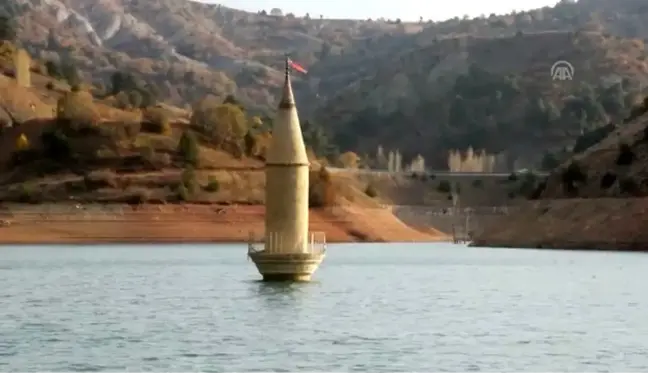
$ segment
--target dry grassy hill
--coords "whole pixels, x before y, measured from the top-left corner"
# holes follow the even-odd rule
[[[271,134],[236,102],[222,102],[211,96],[197,104],[193,112],[163,104],[141,109],[116,109],[112,97],[93,96],[83,85],[72,87],[40,72],[41,61],[36,59],[22,64],[13,58],[18,48],[4,41],[0,46],[0,65],[5,75],[0,75],[0,107],[7,116],[0,127],[0,200],[33,203],[68,201],[118,203],[162,203],[178,201],[200,203],[235,204],[263,204],[265,199],[263,165],[265,150]],[[368,208],[378,207],[378,203],[366,194],[360,185],[350,185],[315,169],[313,173],[313,194],[321,194],[319,204],[353,205]],[[191,133],[193,141],[191,146],[186,145],[186,136]],[[28,86],[20,79],[28,75]]]

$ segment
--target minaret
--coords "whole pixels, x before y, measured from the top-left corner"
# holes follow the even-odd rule
[[[265,241],[263,250],[256,250],[250,245],[249,256],[255,263],[264,280],[309,280],[312,274],[318,267],[324,256],[325,242],[319,240],[316,245],[313,234],[310,238],[308,228],[309,222],[308,198],[309,190],[309,162],[301,130],[290,79],[290,62],[286,57],[285,78],[282,94],[272,132],[272,139],[266,156],[265,225]]]

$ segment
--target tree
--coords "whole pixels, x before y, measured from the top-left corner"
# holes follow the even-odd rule
[[[13,19],[5,15],[0,15],[0,41],[14,41],[17,36],[16,27]]]
[[[216,104],[213,99],[207,98],[195,107],[191,120],[191,126],[210,136],[216,145],[221,147],[226,144],[235,144],[240,151],[242,146],[241,141],[248,132],[247,119],[244,113],[239,106],[230,103],[220,104]]]
[[[28,139],[24,133],[20,135],[16,141],[16,150],[21,151],[27,150],[30,146],[30,143]]]
[[[115,95],[121,92],[128,92],[139,88],[137,82],[135,78],[131,73],[117,72],[113,73],[111,77],[111,95]]]
[[[178,148],[178,153],[182,159],[182,160],[185,165],[189,165],[197,167],[199,162],[199,149],[197,141],[194,134],[191,130],[185,130],[182,135],[179,141]]]
[[[160,108],[150,108],[145,111],[144,114],[142,130],[148,132],[167,135],[171,134],[172,130],[170,123],[170,119],[171,115],[166,109]]]
[[[360,159],[356,153],[349,151],[346,152],[340,155],[338,160],[340,164],[343,168],[350,168],[354,169],[358,168],[358,164]]]
[[[81,76],[79,71],[73,63],[69,62],[66,62],[61,64],[61,74],[64,79],[68,82],[68,84],[72,86],[81,84],[82,82]]]
[[[94,125],[98,119],[98,114],[95,107],[92,96],[87,92],[79,91],[81,92],[69,92],[59,99],[57,103],[57,119],[69,125],[73,128],[78,128],[81,126]]]
[[[58,79],[62,77],[61,69],[57,63],[51,60],[49,60],[45,62],[45,67],[48,75],[51,77]]]

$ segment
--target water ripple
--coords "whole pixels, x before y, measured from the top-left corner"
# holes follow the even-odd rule
[[[0,248],[3,285],[0,290],[0,366],[3,371],[202,371],[206,372],[383,371],[648,371],[648,326],[643,312],[648,306],[640,279],[648,262],[648,255],[471,249],[434,245],[369,245],[358,250],[346,245],[332,247],[314,283],[285,285],[260,283],[253,266],[245,260],[245,247],[174,247]]]

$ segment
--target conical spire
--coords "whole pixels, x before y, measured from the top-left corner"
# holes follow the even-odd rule
[[[267,165],[308,165],[309,163],[302,134],[297,110],[291,84],[290,75],[290,59],[286,56],[285,63],[285,79],[282,91],[282,95],[279,105],[277,115],[273,124],[272,139],[268,151],[266,159]]]
[[[295,107],[295,102],[291,84],[290,73],[290,61],[288,55],[285,58],[285,79],[282,91],[282,96],[279,105],[279,109],[290,109]]]

